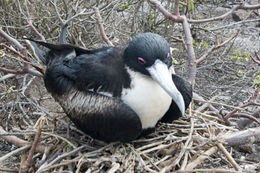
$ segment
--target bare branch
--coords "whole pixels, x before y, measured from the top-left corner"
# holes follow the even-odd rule
[[[175,0],[174,8],[174,12],[175,16],[180,16],[179,9],[179,0]]]
[[[197,70],[196,65],[196,61],[195,52],[192,43],[192,37],[191,32],[188,21],[187,20],[186,16],[182,16],[183,20],[183,29],[185,34],[188,58],[189,69],[188,80],[191,84],[193,84],[195,83],[195,79]]]
[[[259,143],[260,141],[260,127],[256,128],[253,128],[242,131],[235,132],[233,133],[228,133],[218,138],[221,142],[223,140],[226,145],[233,146],[238,146],[242,145],[249,144]]]
[[[103,25],[103,21],[100,14],[99,9],[96,7],[94,7],[96,18],[97,22],[99,27],[100,33],[104,41],[110,46],[114,46],[112,42],[110,41],[105,33],[105,31]]]
[[[255,115],[257,116],[255,117],[253,116],[248,114],[242,113],[235,113],[237,114],[232,114],[231,117],[241,117],[248,118],[250,120],[256,122],[260,127],[260,122],[256,117],[258,116],[260,115]],[[260,111],[257,111],[256,114],[259,114],[260,114]]]
[[[165,17],[175,22],[181,23],[183,22],[183,18],[180,16],[176,16],[167,11],[162,5],[159,1],[155,0],[149,0],[149,2],[155,6]],[[176,4],[177,4],[179,3],[175,1],[175,8],[177,8]],[[178,11],[179,10],[175,11],[178,15]]]
[[[194,169],[197,165],[201,164],[205,159],[209,158],[209,156],[217,152],[218,148],[217,146],[214,146],[212,147],[203,153],[196,159],[187,165],[186,170],[190,170]]]
[[[27,56],[26,48],[20,44],[17,40],[13,38],[3,31],[1,27],[0,30],[0,35],[1,35],[6,39],[12,43],[19,49],[22,54],[21,54],[13,49],[8,47],[9,46],[4,46],[7,48],[18,55],[27,62],[26,62],[24,62],[24,65],[22,70],[13,70],[2,67],[0,69],[1,70],[5,72],[16,74],[23,74],[28,73],[37,76],[42,76],[42,69],[36,66],[37,65],[33,66],[39,71],[32,70],[34,69],[29,68],[28,62],[30,62],[30,61]]]
[[[235,11],[239,9],[250,10],[260,9],[260,4],[255,5],[251,5],[242,4],[234,6],[231,10],[224,14],[220,16],[211,18],[204,19],[200,20],[196,20],[190,19],[187,21],[190,23],[204,23],[212,21],[221,20],[230,15]]]
[[[230,154],[223,145],[224,144],[218,143],[217,145],[218,147],[226,157],[235,169],[237,171],[242,171],[242,168],[241,168]]]
[[[25,173],[29,171],[28,170],[31,164],[32,160],[32,158],[36,149],[37,145],[39,142],[41,134],[41,132],[45,122],[45,118],[41,118],[43,119],[40,119],[40,121],[39,125],[38,130],[35,137],[31,148],[29,152],[28,158],[27,159],[20,169],[20,171],[21,173]]]
[[[237,112],[241,109],[234,109],[234,110],[228,113],[224,118],[225,122],[226,121],[231,117]],[[240,108],[244,108],[252,105],[259,106],[260,104],[256,103],[251,101],[252,102],[249,102],[241,106]]]
[[[13,38],[3,31],[1,27],[0,28],[0,35],[2,35],[2,37],[3,37],[8,40],[8,41],[12,43],[21,51],[24,56],[26,56],[26,48],[20,44],[17,40]]]
[[[255,53],[255,57],[257,58],[255,58],[252,56],[250,56],[254,62],[258,64],[259,66],[260,64],[260,57],[257,53],[256,51]]]
[[[230,38],[225,41],[221,43],[219,43],[217,37],[216,40],[216,45],[212,46],[205,54],[198,59],[197,58],[196,63],[197,65],[203,62],[209,55],[211,53],[215,50],[218,49],[226,44],[232,40],[237,36],[240,31],[241,30],[237,30],[237,32],[230,37]]]
[[[14,145],[20,147],[22,147],[26,145],[30,145],[30,143],[15,136],[9,135],[11,136],[0,136],[0,138],[1,138],[7,141],[8,142],[12,143]],[[45,147],[46,146],[41,145],[37,145],[36,150],[36,152],[44,153]],[[3,129],[0,125],[0,132],[3,133],[8,133]]]
[[[30,0],[30,9],[29,16],[28,21],[27,19],[28,24],[38,37],[43,41],[45,41],[45,39],[43,35],[34,27],[32,17],[33,19],[34,13],[34,7],[35,3],[34,5],[35,1],[34,0]]]
[[[255,120],[252,120],[248,118],[241,118],[237,123],[237,125],[239,129],[243,129],[254,121]],[[258,120],[260,117],[260,109],[257,109],[252,115],[252,117],[256,118]]]

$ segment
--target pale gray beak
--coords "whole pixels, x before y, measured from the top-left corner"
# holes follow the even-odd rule
[[[184,100],[182,95],[178,90],[172,80],[172,76],[166,64],[159,60],[156,60],[154,64],[150,67],[146,68],[147,70],[150,74],[153,79],[169,94],[178,107],[182,114],[183,117],[185,114],[185,107]]]

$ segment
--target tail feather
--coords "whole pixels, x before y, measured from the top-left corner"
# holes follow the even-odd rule
[[[43,41],[40,41],[34,40],[30,38],[23,38],[29,40],[33,42],[43,46],[51,50],[62,51],[69,49],[73,49],[75,50],[77,54],[88,54],[96,52],[95,50],[90,50],[82,48],[69,44],[55,44],[47,43]]]
[[[61,50],[62,49],[61,45],[57,45],[49,43],[42,41],[35,40],[30,38],[23,38],[29,40],[32,42],[36,43],[45,47],[51,50]]]

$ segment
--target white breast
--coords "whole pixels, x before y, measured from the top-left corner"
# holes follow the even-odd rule
[[[121,97],[121,99],[135,111],[139,117],[142,123],[142,128],[145,128],[154,127],[158,121],[167,111],[168,110],[172,100],[170,96],[159,86],[159,84],[151,78],[144,75],[138,72],[135,72],[128,68],[127,69],[128,73],[130,74],[131,80],[131,88],[129,89],[123,89]]]

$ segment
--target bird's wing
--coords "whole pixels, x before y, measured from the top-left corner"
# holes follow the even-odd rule
[[[172,75],[172,79],[175,85],[179,91],[182,95],[184,100],[185,106],[185,110],[187,109],[192,99],[192,86],[186,81],[182,78],[176,75]],[[169,109],[160,121],[163,122],[168,122],[166,123],[172,122],[172,121],[177,119],[182,116],[180,111],[178,107],[174,101],[172,101],[172,102]]]
[[[47,65],[47,69],[45,75],[45,82],[47,89],[53,92],[60,94],[66,92],[71,88],[75,88],[80,91],[87,91],[107,93],[113,96],[120,96],[122,89],[122,87],[126,87],[130,85],[129,77],[123,65],[122,58],[122,51],[120,48],[110,47],[101,49],[93,53],[78,52],[74,48],[63,50],[50,51],[48,55],[52,57],[46,58],[50,61]]]

